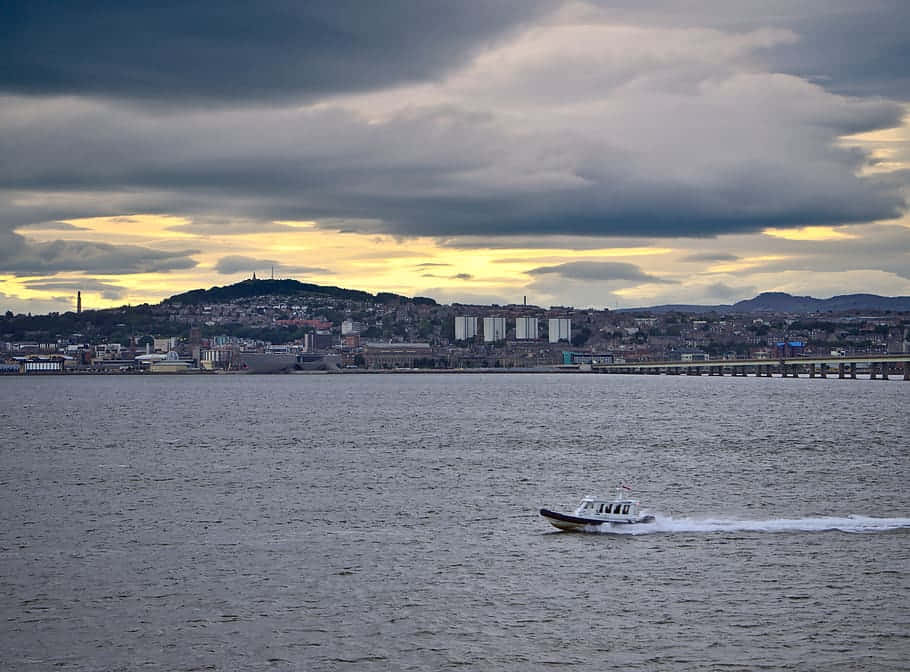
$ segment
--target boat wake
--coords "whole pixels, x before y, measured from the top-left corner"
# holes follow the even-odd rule
[[[834,530],[851,533],[867,533],[884,532],[904,528],[910,528],[910,518],[882,518],[859,516],[837,517],[816,517],[792,519],[751,520],[674,518],[669,516],[656,515],[655,523],[642,525],[606,525],[586,528],[595,533],[637,535],[663,533],[761,532],[817,532]]]

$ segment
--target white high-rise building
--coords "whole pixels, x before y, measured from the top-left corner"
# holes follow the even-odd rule
[[[455,316],[455,341],[465,341],[476,336],[477,332],[477,317],[465,316]]]
[[[557,318],[548,320],[549,343],[556,343],[562,340],[567,341],[571,341],[571,320],[567,318]]]
[[[360,322],[356,322],[351,320],[343,320],[341,326],[341,332],[342,336],[354,334],[358,334],[362,331],[362,326]]]
[[[505,340],[506,336],[506,319],[503,317],[484,317],[483,322],[484,342],[493,342]]]
[[[538,337],[538,318],[534,317],[520,317],[516,319],[516,340],[536,340]]]

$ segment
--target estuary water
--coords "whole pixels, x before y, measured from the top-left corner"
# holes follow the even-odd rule
[[[910,383],[898,381],[523,374],[0,377],[0,669],[34,670],[906,670],[910,652]],[[657,520],[652,527],[589,533],[559,533],[536,513],[541,506],[570,512],[584,495],[606,493],[619,482],[628,485]]]

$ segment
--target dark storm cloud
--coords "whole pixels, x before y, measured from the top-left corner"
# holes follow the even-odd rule
[[[176,103],[198,100],[243,101],[304,98],[325,94],[374,89],[409,81],[431,79],[461,63],[472,51],[554,4],[537,0],[504,0],[463,3],[440,0],[390,0],[364,3],[357,0],[259,0],[254,3],[237,0],[188,0],[178,3],[94,0],[78,2],[58,2],[47,0],[8,0],[0,5],[0,90],[33,95],[69,94],[165,101]]]
[[[551,266],[540,267],[526,271],[530,274],[535,276],[555,274],[563,278],[575,280],[603,282],[618,281],[627,281],[641,284],[646,283],[676,284],[675,283],[644,272],[638,266],[628,263],[618,262],[578,261]]]
[[[484,249],[568,249],[577,250],[581,249],[596,250],[607,248],[623,248],[652,247],[656,242],[652,240],[623,237],[619,238],[611,238],[600,236],[591,236],[586,238],[579,236],[562,236],[555,234],[543,238],[535,237],[511,236],[507,238],[495,238],[488,236],[462,236],[440,239],[437,244],[442,247],[448,247],[461,250]],[[515,263],[515,258],[492,259],[492,263]]]
[[[766,51],[765,60],[775,69],[812,79],[831,91],[856,96],[882,96],[902,100],[910,100],[910,40],[907,35],[910,24],[910,4],[903,0],[819,1],[809,4],[818,10],[810,16],[801,16],[791,21],[788,27],[800,36],[800,41]]]

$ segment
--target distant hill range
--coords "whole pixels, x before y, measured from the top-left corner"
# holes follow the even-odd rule
[[[290,279],[249,279],[230,285],[213,287],[209,289],[199,289],[172,296],[166,299],[162,303],[194,305],[204,303],[226,303],[234,300],[262,296],[323,295],[345,300],[391,303],[406,301],[422,304],[436,305],[436,300],[424,297],[411,298],[388,292],[381,292],[374,295],[364,291],[346,289],[333,286],[323,286]]]
[[[732,304],[711,305],[672,304],[647,307],[620,309],[616,312],[641,312],[662,313],[675,312],[698,313],[759,313],[763,312],[804,314],[858,311],[881,311],[910,312],[910,297],[886,297],[870,294],[853,294],[837,296],[827,299],[819,299],[807,296],[795,296],[781,292],[764,292],[753,298]],[[306,283],[291,279],[257,279],[243,281],[230,285],[194,290],[172,296],[164,300],[162,304],[177,304],[226,303],[234,300],[262,296],[323,295],[345,300],[391,303],[413,302],[419,304],[438,305],[434,299],[423,297],[412,298],[388,292],[380,292],[374,295],[364,291]]]
[[[675,312],[698,313],[759,313],[764,312],[805,314],[814,313],[827,313],[857,311],[881,311],[910,312],[910,296],[886,297],[870,294],[853,294],[836,296],[828,299],[819,299],[807,296],[795,296],[781,292],[765,292],[751,299],[740,301],[734,304],[710,305],[671,304],[642,308],[621,309],[617,312],[641,312],[662,313]]]

